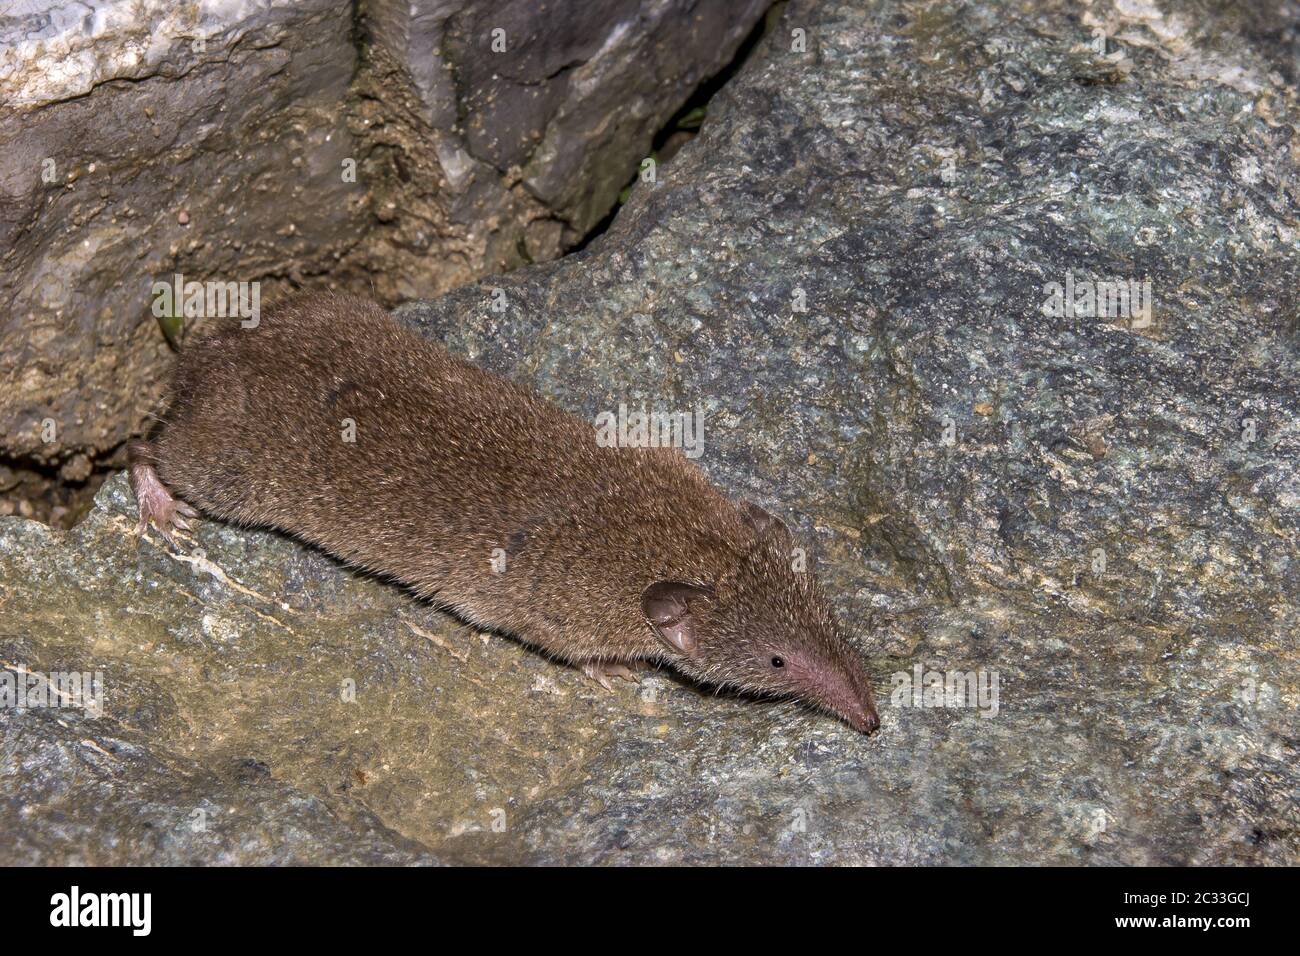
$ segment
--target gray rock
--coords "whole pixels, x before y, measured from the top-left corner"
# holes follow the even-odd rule
[[[1296,695],[1300,428],[1294,294],[1298,279],[1293,75],[1295,23],[1260,24],[1245,14],[1096,6],[1081,23],[1071,5],[935,5],[923,14],[903,5],[793,4],[747,73],[715,99],[703,133],[653,186],[641,183],[609,232],[585,253],[399,311],[430,334],[590,415],[622,405],[707,411],[705,469],[724,486],[786,512],[816,546],[822,571],[876,669],[885,730],[871,742],[789,731],[790,769],[713,720],[662,766],[625,738],[594,777],[614,832],[635,833],[634,857],[924,862],[1294,862],[1297,858]],[[1053,316],[1043,305],[1066,278],[1151,280],[1151,316]],[[997,671],[999,711],[906,707],[905,680],[917,665],[942,674]],[[601,853],[575,803],[569,833],[534,836],[538,854]],[[650,779],[663,789],[640,804],[624,795]],[[1092,45],[1094,28],[1110,38],[1103,56]],[[509,307],[493,313],[493,288]],[[807,53],[790,49],[804,29]],[[789,830],[798,809],[807,832]]]
[[[36,672],[101,668],[108,688],[104,716],[58,724],[63,711],[0,711],[14,771],[0,776],[0,829],[36,846],[67,809],[45,794],[71,776],[69,808],[84,800],[122,817],[99,853],[122,861],[187,860],[217,851],[182,828],[203,799],[232,807],[224,852],[261,859],[256,824],[328,859],[330,842],[357,828],[353,858],[417,859],[409,840],[442,862],[1295,863],[1300,860],[1297,811],[1297,451],[1296,275],[1295,22],[1229,8],[1024,2],[993,7],[795,2],[743,74],[714,101],[702,135],[633,195],[608,232],[583,252],[399,310],[405,321],[587,415],[627,406],[706,411],[704,468],[724,487],[773,507],[799,528],[877,680],[884,728],[871,739],[793,706],[706,695],[660,671],[611,695],[503,638],[474,633],[403,594],[275,536],[204,523],[195,540],[204,560],[130,542],[134,511],[119,477],[105,487],[89,520],[66,534],[13,518],[0,520],[4,661]],[[1053,315],[1043,304],[1065,278],[1150,280],[1152,311],[1120,316]],[[904,688],[918,666],[925,673],[998,675],[997,698],[918,708]],[[82,754],[71,739],[145,751],[95,779],[56,771]],[[169,841],[130,837],[128,814],[176,776],[178,796],[142,813]],[[300,838],[288,810],[320,804],[335,818]],[[96,830],[71,825],[83,856]]]
[[[341,288],[392,302],[433,293],[523,261],[552,259],[574,244],[610,208],[659,128],[702,81],[726,64],[769,0],[652,3],[638,0],[554,8],[501,0],[352,4],[329,0],[177,4],[165,0],[17,3],[0,16],[0,294],[9,307],[0,319],[0,454],[32,471],[79,483],[143,426],[170,358],[152,310],[154,283],[182,273],[188,280],[259,283],[262,303],[293,286]],[[504,53],[490,53],[491,30],[506,29]]]
[[[582,240],[611,209],[658,132],[701,83],[727,66],[772,0],[593,0],[576,5],[537,4],[531,0],[380,0],[364,5],[364,54],[354,88],[353,128],[361,140],[361,174],[372,187],[370,203],[378,222],[350,253],[343,272],[361,270],[358,288],[389,304],[434,295],[492,272],[555,258]]]
[[[346,797],[324,800],[274,780],[270,768],[254,757],[236,758],[214,766],[202,766],[172,750],[162,750],[151,737],[120,724],[110,729],[77,713],[35,711],[18,720],[0,715],[0,749],[24,777],[21,793],[5,786],[0,818],[6,837],[6,865],[207,865],[432,864],[438,861],[420,846],[385,827],[372,813]]]
[[[342,161],[358,152],[337,105],[347,96],[354,60],[350,10],[331,0],[276,1],[262,4],[83,3],[17,4],[14,15],[0,20],[0,43],[6,47],[0,87],[0,296],[8,305],[0,329],[0,453],[29,465],[62,470],[64,479],[86,479],[93,459],[121,444],[141,423],[157,397],[156,382],[171,359],[151,309],[153,284],[183,273],[188,279],[246,281],[323,272],[343,254],[367,222],[363,190],[340,175]]]

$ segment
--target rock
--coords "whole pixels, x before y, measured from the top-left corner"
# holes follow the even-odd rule
[[[332,0],[275,0],[259,4],[98,2],[18,5],[20,14],[0,22],[0,263],[0,296],[9,304],[0,333],[0,453],[48,468],[81,454],[96,459],[138,430],[157,399],[156,384],[171,358],[152,311],[153,283],[180,273],[192,280],[257,281],[278,275],[322,273],[349,247],[367,223],[363,190],[340,177],[340,163],[358,151],[337,105],[346,97],[354,64],[351,11]]]
[[[149,736],[126,730],[120,735],[76,716],[38,712],[20,723],[0,716],[0,747],[19,757],[18,769],[27,776],[20,795],[5,794],[0,816],[8,827],[7,865],[193,865],[432,864],[439,861],[418,845],[383,826],[374,815],[345,797],[327,802],[263,775],[249,772],[249,761],[230,761],[224,766],[204,767],[172,751],[160,752]]]
[[[366,176],[377,183],[375,205],[394,210],[396,223],[372,236],[376,291],[386,302],[427,295],[493,271],[555,257],[582,239],[607,213],[649,149],[654,136],[700,84],[728,64],[771,0],[595,0],[568,9],[511,0],[456,0],[434,4],[383,0],[367,6],[372,41],[358,87],[361,98],[359,133],[373,148]],[[431,235],[429,223],[440,222],[451,241]],[[429,258],[441,263],[441,273],[430,276]]]
[[[885,730],[873,741],[787,730],[788,767],[715,715],[662,765],[626,737],[592,777],[611,832],[634,832],[634,858],[871,862],[1294,862],[1298,855],[1295,758],[1300,430],[1296,417],[1297,154],[1289,148],[1295,124],[1294,23],[1099,3],[1079,22],[1068,3],[982,6],[794,4],[747,69],[710,104],[708,123],[655,185],[640,183],[608,233],[583,253],[399,311],[427,333],[589,415],[626,406],[706,411],[704,468],[723,486],[785,512],[817,547],[822,574],[875,668]],[[1045,309],[1054,286],[1117,278],[1150,283],[1151,313],[1092,318]],[[926,676],[997,672],[999,710],[906,707],[918,664]],[[599,853],[577,798],[549,820],[573,814],[571,827],[532,838],[541,858]],[[1111,38],[1099,56],[1093,30]]]
[[[171,863],[437,862],[461,859],[456,837],[478,853],[470,834],[490,833],[497,811],[512,815],[534,793],[577,777],[581,758],[615,733],[614,706],[585,684],[506,639],[475,634],[391,586],[362,578],[278,536],[205,523],[190,551],[172,554],[151,535],[136,547],[134,508],[124,477],[120,473],[102,487],[91,516],[71,531],[57,532],[35,522],[6,519],[0,530],[0,580],[4,580],[0,675],[97,672],[103,692],[100,716],[87,707],[0,707],[0,829],[17,839],[10,862]],[[574,764],[566,770],[553,747],[560,746]]]
[[[588,416],[626,406],[705,411],[705,469],[725,488],[774,508],[799,529],[876,679],[884,728],[871,739],[794,706],[711,696],[659,671],[611,695],[506,639],[476,633],[390,588],[276,536],[204,523],[188,556],[130,542],[135,515],[119,476],[104,488],[88,520],[65,534],[14,518],[0,521],[4,661],[34,671],[102,669],[108,689],[102,718],[0,708],[6,751],[27,770],[0,776],[0,825],[55,862],[95,853],[119,862],[268,857],[278,835],[292,835],[294,858],[326,862],[345,843],[357,859],[459,862],[1099,863],[1297,863],[1297,565],[1296,284],[1295,23],[1233,8],[1057,3],[874,5],[794,2],[742,73],[712,102],[702,131],[652,183],[641,181],[607,233],[581,252],[398,310],[403,320]],[[1126,314],[1095,317],[1054,307],[1055,293],[1114,278],[1138,283]],[[120,814],[99,845],[92,826],[58,838],[59,812],[86,821],[83,804]],[[935,676],[974,675],[978,696],[912,700]],[[182,829],[206,798],[230,824],[206,843]],[[280,804],[334,814],[300,838]],[[169,835],[131,845],[131,813]],[[120,769],[75,737],[105,751],[140,748]],[[99,776],[59,772],[73,760],[100,761]]]
[[[36,472],[55,472],[72,457],[100,463],[142,430],[171,357],[154,311],[154,283],[173,280],[257,283],[263,304],[290,287],[333,287],[396,301],[436,292],[524,260],[553,258],[579,240],[612,205],[660,126],[705,79],[725,66],[768,2],[623,0],[556,10],[507,0],[352,5],[326,0],[270,0],[260,3],[60,2],[18,6],[0,27],[0,297],[10,305],[0,326],[0,454]],[[507,30],[502,54],[485,54],[497,28]]]

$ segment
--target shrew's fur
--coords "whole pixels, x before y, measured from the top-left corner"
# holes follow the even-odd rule
[[[759,692],[795,695],[868,732],[878,725],[868,683],[855,654],[843,639],[812,573],[794,570],[786,527],[753,504],[733,505],[678,449],[600,448],[593,426],[503,378],[481,370],[399,324],[373,302],[316,294],[294,299],[268,312],[255,329],[232,323],[214,328],[182,353],[155,438],[133,444],[132,478],[146,517],[168,530],[171,496],[225,521],[278,528],[320,546],[345,561],[395,578],[473,622],[513,634],[573,664],[662,659],[697,680]]]

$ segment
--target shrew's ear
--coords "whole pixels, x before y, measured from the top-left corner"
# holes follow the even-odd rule
[[[753,502],[746,500],[740,503],[739,508],[742,516],[760,538],[770,531],[789,536],[788,528],[781,520]]]
[[[697,632],[697,613],[712,600],[713,594],[708,588],[677,581],[659,581],[647,587],[642,594],[641,603],[645,618],[660,640],[673,649],[688,656],[693,655],[698,645]]]

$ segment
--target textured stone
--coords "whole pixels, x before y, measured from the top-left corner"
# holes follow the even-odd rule
[[[259,283],[262,303],[291,286],[342,288],[389,302],[433,293],[524,261],[551,259],[576,243],[610,209],[660,127],[703,81],[727,64],[769,0],[629,0],[575,5],[493,0],[350,4],[331,0],[215,0],[179,5],[166,0],[18,3],[0,19],[0,298],[9,305],[0,319],[0,455],[38,474],[81,483],[104,461],[121,464],[121,443],[141,430],[170,357],[152,310],[152,285],[182,273],[188,280]],[[505,30],[503,53],[489,50],[494,29]]]
[[[706,410],[704,467],[723,487],[772,507],[800,529],[876,680],[884,727],[871,739],[794,706],[710,696],[660,671],[611,695],[503,638],[476,634],[390,588],[271,535],[204,524],[196,542],[224,578],[127,536],[135,512],[114,478],[88,522],[63,535],[18,519],[0,519],[4,660],[35,671],[102,666],[110,689],[105,717],[73,725],[104,750],[120,739],[148,752],[96,790],[74,775],[66,806],[101,805],[173,773],[191,781],[152,823],[176,828],[210,785],[216,802],[245,799],[221,782],[247,759],[266,767],[248,801],[284,791],[336,813],[335,834],[366,833],[357,855],[399,859],[412,840],[443,862],[1298,863],[1298,457],[1296,27],[1292,12],[1138,3],[935,3],[793,3],[741,75],[713,101],[702,133],[653,184],[640,183],[608,232],[582,252],[399,310],[404,320],[587,415],[627,405]],[[65,810],[26,779],[72,758],[51,714],[0,712],[7,742],[0,825],[38,846]],[[1050,315],[1043,303],[1065,277],[1151,279],[1152,320]],[[998,673],[997,709],[912,707],[891,690],[915,669]],[[298,838],[288,817],[240,803],[226,846],[259,846],[244,826]],[[116,859],[190,859],[208,847],[181,833],[175,850],[118,849]],[[355,679],[358,702],[343,706],[337,688]],[[315,834],[300,852],[330,857]]]
[[[169,351],[151,311],[153,283],[180,273],[198,280],[267,281],[266,297],[286,278],[323,273],[345,252],[368,221],[364,190],[341,176],[342,161],[357,152],[339,106],[347,95],[355,61],[349,8],[331,0],[212,3],[18,3],[15,14],[0,21],[0,297],[7,306],[0,320],[0,453],[25,465],[62,472],[65,480],[85,479],[88,461],[112,452],[139,427],[154,403]]]
[[[771,0],[592,0],[576,5],[518,0],[379,0],[365,7],[368,44],[356,88],[360,100],[355,128],[365,147],[364,176],[375,185],[374,205],[382,222],[353,255],[373,274],[373,294],[390,303],[437,293],[488,273],[553,258],[579,242],[606,215],[648,151],[653,138],[698,86],[729,63]]]
[[[401,310],[426,332],[590,415],[619,405],[707,409],[705,468],[724,486],[785,512],[816,543],[822,572],[875,667],[885,730],[868,743],[827,728],[776,732],[758,749],[718,714],[660,763],[625,735],[590,773],[610,834],[630,833],[637,859],[805,859],[868,862],[1295,862],[1299,845],[1296,796],[1298,454],[1295,290],[1297,279],[1294,22],[1263,23],[1242,12],[1096,4],[1079,20],[1072,5],[932,5],[793,4],[746,74],[714,100],[703,133],[652,186],[640,184],[609,232],[583,254]],[[999,713],[891,706],[893,678],[919,665],[939,671],[999,673]],[[1152,320],[1045,315],[1050,284],[1067,276],[1151,280]],[[532,846],[542,856],[602,853],[581,806],[593,790],[539,816],[575,820],[559,833],[538,823]],[[509,309],[493,313],[490,289],[501,289]],[[789,49],[804,28],[807,53]]]

